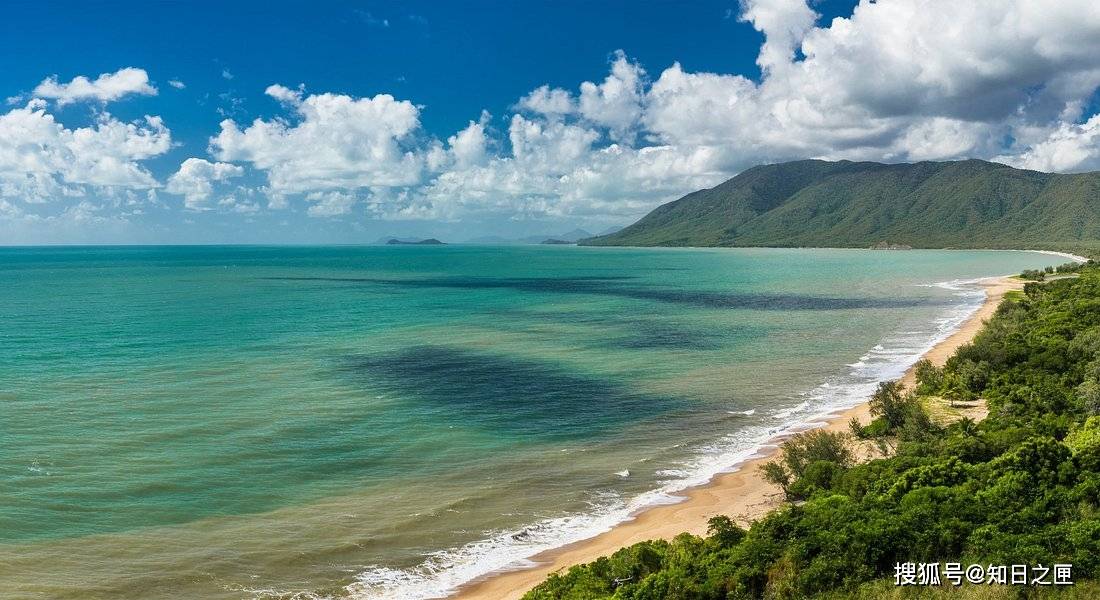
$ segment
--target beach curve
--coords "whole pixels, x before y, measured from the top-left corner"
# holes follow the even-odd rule
[[[684,500],[673,504],[652,506],[604,532],[587,539],[540,553],[528,559],[526,567],[491,573],[465,584],[447,598],[455,600],[511,600],[520,598],[549,575],[612,553],[623,547],[651,539],[671,539],[684,532],[705,536],[708,518],[721,514],[729,516],[741,525],[746,526],[782,504],[781,492],[761,477],[759,467],[777,451],[782,434],[727,472],[719,474],[703,485],[687,489],[680,493]],[[957,329],[925,352],[921,357],[941,366],[957,349],[974,338],[1009,291],[1022,289],[1025,282],[1014,276],[984,278],[977,282],[986,294],[983,302]],[[870,420],[868,404],[864,402],[854,407],[829,414],[818,425],[826,430],[847,431],[849,422],[854,416],[865,422]],[[904,385],[911,386],[915,380],[915,369],[911,366],[900,379]]]

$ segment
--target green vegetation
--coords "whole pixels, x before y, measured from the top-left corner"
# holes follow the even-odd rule
[[[1049,266],[1042,270],[1034,269],[1025,270],[1018,276],[1023,279],[1034,281],[1044,281],[1048,276],[1057,275],[1067,275],[1074,274],[1085,268],[1093,267],[1097,262],[1090,258],[1086,263],[1071,262],[1063,264],[1057,267]]]
[[[783,444],[783,460],[766,463],[762,468],[766,480],[782,488],[787,498],[791,500],[811,497],[816,490],[823,488],[831,488],[836,477],[841,474],[844,468],[851,466],[853,459],[848,442],[842,434],[818,430],[812,430],[796,436]]]
[[[620,232],[581,241],[584,245],[831,247],[911,246],[917,248],[1021,248],[1071,251],[1088,255],[1100,252],[1100,173],[1052,174],[1016,169],[1005,165],[977,160],[888,165],[868,162],[806,160],[751,168],[714,188],[698,191],[661,206]]]
[[[1100,267],[1081,268],[1077,277],[1027,284],[1023,295],[1004,300],[993,318],[971,344],[961,347],[942,369],[925,362],[920,366],[917,389],[912,394],[892,383],[881,386],[872,401],[874,421],[852,426],[854,436],[883,443],[885,456],[855,465],[840,433],[809,432],[786,442],[783,457],[764,468],[765,477],[785,490],[790,502],[744,530],[725,517],[713,518],[706,538],[683,534],[671,541],[645,541],[548,579],[526,595],[527,600],[783,598],[906,598],[911,597],[1018,598],[1061,594],[1075,599],[1100,596],[1100,385]],[[937,588],[894,588],[894,563],[910,561],[973,564],[1073,564],[1074,587],[1044,589],[964,584],[958,590],[946,581]],[[933,399],[985,400],[989,416],[980,422],[964,418],[949,424],[936,424],[925,409]]]

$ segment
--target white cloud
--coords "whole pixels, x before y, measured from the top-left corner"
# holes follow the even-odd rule
[[[549,116],[559,116],[573,113],[576,109],[573,98],[568,91],[558,88],[551,89],[544,84],[519,100],[517,107],[523,109]]]
[[[1045,171],[1076,172],[1100,169],[1100,115],[1095,115],[1083,124],[1071,124],[1063,123],[1044,140],[1034,145],[1021,155],[998,157],[1001,161],[1023,168]]]
[[[1075,171],[1100,168],[1100,117],[1085,113],[1100,82],[1100,4],[1090,0],[972,0],[896,0],[860,3],[849,17],[818,24],[812,3],[801,0],[742,0],[738,17],[766,36],[757,58],[761,76],[691,71],[677,63],[649,73],[620,50],[610,57],[607,73],[566,89],[543,85],[518,98],[510,113],[495,121],[485,112],[457,131],[433,136],[421,129],[420,105],[385,94],[362,98],[338,93],[308,94],[303,86],[270,85],[265,91],[284,111],[281,116],[244,122],[245,100],[230,92],[216,97],[214,107],[226,117],[209,144],[210,157],[188,159],[167,179],[165,191],[182,196],[186,209],[248,214],[258,211],[264,195],[269,209],[300,208],[309,216],[335,218],[356,213],[390,219],[461,219],[472,215],[523,219],[568,217],[622,222],[689,191],[712,185],[753,164],[810,157],[902,161],[980,157],[1040,170]],[[160,185],[144,162],[171,149],[171,134],[159,116],[124,123],[97,108],[86,127],[59,124],[46,103],[101,102],[157,93],[144,69],[128,68],[94,78],[46,79],[31,94],[9,97],[10,112],[0,114],[0,218],[47,223],[122,225],[145,207],[167,208],[155,193]],[[244,174],[244,164],[267,179],[261,188],[230,187],[231,180]],[[53,200],[54,216],[43,216],[46,207],[29,205]],[[384,28],[389,22],[364,14],[363,19]],[[184,90],[184,82],[173,78],[167,85]]]
[[[171,135],[159,117],[147,116],[138,122],[124,123],[105,113],[100,114],[92,126],[69,129],[60,123],[49,113],[43,100],[33,100],[25,106],[0,115],[0,197],[17,197],[29,202],[42,202],[57,198],[83,196],[92,188],[145,189],[157,187],[159,183],[139,162],[166,153],[171,146]]]
[[[385,93],[371,98],[357,98],[336,94],[319,94],[302,98],[294,107],[298,123],[292,124],[285,119],[257,120],[243,129],[233,120],[222,121],[220,133],[210,140],[211,152],[218,160],[248,162],[267,173],[269,193],[282,194],[376,186],[407,186],[419,183],[423,166],[423,154],[403,147],[403,143],[419,126],[419,109],[410,102],[397,100]],[[287,99],[290,89],[280,86],[271,86],[267,92],[278,99]]]
[[[527,118],[519,114],[513,115],[509,129],[509,139],[511,143],[513,157],[534,171],[563,173],[574,167],[587,156],[592,146],[599,138],[599,132],[586,126],[568,124],[558,121],[547,121]]]
[[[56,76],[49,77],[41,82],[34,90],[32,95],[37,98],[55,99],[59,105],[85,100],[104,102],[117,100],[129,94],[156,95],[157,91],[150,83],[146,71],[139,68],[127,67],[113,73],[105,73],[100,75],[93,81],[84,76],[78,76],[67,83],[59,83]]]
[[[448,138],[448,142],[456,164],[460,168],[466,168],[483,164],[486,160],[488,140],[486,135],[485,126],[491,117],[487,112],[483,112],[481,119],[477,122],[471,121],[465,129]]]
[[[304,90],[304,85],[299,85],[299,89],[291,89],[278,84],[274,84],[265,89],[265,94],[283,103],[293,106],[299,105],[302,101]]]
[[[583,82],[580,87],[579,112],[583,118],[596,125],[608,128],[612,140],[633,142],[635,126],[639,120],[642,112],[644,70],[636,63],[631,63],[620,49],[616,54],[610,73],[603,83]]]
[[[736,74],[690,72],[675,63],[650,81],[643,68],[620,51],[612,57],[608,75],[598,82],[582,82],[574,92],[544,85],[519,98],[503,135],[492,131],[488,114],[442,141],[419,135],[419,109],[411,102],[384,95],[359,99],[337,94],[306,95],[304,91],[273,84],[266,92],[294,113],[294,119],[257,120],[246,128],[226,120],[210,147],[219,160],[247,161],[268,175],[267,195],[273,205],[301,193],[316,217],[349,214],[356,199],[381,218],[459,219],[467,215],[508,215],[514,218],[579,217],[623,221],[691,190],[712,185],[755,163],[810,157],[905,161],[994,156],[1059,170],[1087,168],[1097,154],[1093,122],[1071,126],[1100,80],[1100,11],[1089,2],[1043,11],[1036,1],[1022,0],[1000,11],[996,2],[957,3],[938,0],[861,3],[852,15],[818,28],[812,8],[799,0],[745,0],[741,17],[766,35],[758,58],[763,74],[759,82]],[[1004,148],[1005,139],[1018,139],[1016,146]]]
[[[312,203],[309,207],[307,211],[310,216],[318,217],[335,216],[349,214],[356,202],[356,198],[353,194],[345,192],[314,192],[306,195],[306,200]]]
[[[742,20],[750,22],[759,31],[765,34],[765,41],[758,55],[757,63],[763,70],[771,70],[788,65],[795,56],[795,51],[804,37],[813,27],[818,16],[803,0],[742,0]]]
[[[466,169],[456,164],[428,182],[421,193],[420,213],[436,219],[483,211],[525,216],[548,215],[637,216],[657,203],[720,181],[755,163],[811,157],[898,161],[988,157],[1054,170],[1097,168],[1097,120],[1075,126],[1088,97],[1100,84],[1100,4],[1078,0],[1052,4],[1036,0],[967,2],[899,0],[861,3],[851,16],[817,27],[811,6],[801,0],[745,0],[741,17],[766,35],[757,60],[764,74],[758,82],[736,74],[689,72],[674,63],[650,83],[641,67],[619,52],[613,60],[610,74],[600,83],[582,82],[579,95],[545,85],[520,98],[508,129],[508,152]]]
[[[629,60],[623,51],[619,50],[615,54],[609,74],[602,83],[581,82],[577,98],[567,90],[543,85],[521,98],[516,105],[518,109],[551,119],[575,116],[593,126],[606,128],[612,140],[633,142],[633,130],[643,111],[645,70],[639,65]]]
[[[213,163],[201,158],[188,158],[180,166],[177,172],[169,177],[165,191],[170,193],[184,196],[184,206],[190,210],[204,210],[208,200],[214,192],[214,183],[221,182],[243,175],[244,171],[242,167],[228,163],[218,162]]]
[[[234,195],[229,195],[218,201],[218,207],[233,213],[251,215],[260,211],[260,206],[254,200],[243,200]],[[242,193],[246,196],[252,195],[252,190],[246,190],[242,188],[238,188],[238,192]]]

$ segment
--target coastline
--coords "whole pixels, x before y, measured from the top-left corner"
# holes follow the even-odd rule
[[[1038,253],[1067,258],[1074,262],[1081,263],[1086,263],[1090,259],[1079,255],[1065,252],[1044,250],[1026,250],[1024,251]]]
[[[516,600],[552,573],[566,570],[571,566],[592,561],[631,544],[655,538],[671,539],[682,532],[705,536],[708,518],[721,514],[728,515],[743,527],[782,504],[781,492],[760,476],[759,467],[776,454],[782,435],[771,440],[753,455],[705,484],[682,491],[683,500],[677,503],[650,507],[607,531],[585,540],[543,552],[529,559],[533,566],[515,570],[495,572],[469,582],[447,597],[456,600]],[[1022,289],[1024,281],[1008,276],[983,279],[980,283],[986,294],[981,306],[952,333],[921,356],[940,366],[962,345],[969,342],[982,328],[1008,291]],[[833,431],[847,431],[849,419],[856,417],[865,422],[870,420],[868,405],[864,402],[855,407],[829,414],[820,423],[819,427]],[[915,380],[915,370],[910,366],[901,379],[904,385],[911,386]]]

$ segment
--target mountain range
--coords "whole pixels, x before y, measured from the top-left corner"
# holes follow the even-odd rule
[[[471,244],[504,245],[527,244],[559,243],[563,242],[574,243],[587,238],[612,234],[622,229],[621,227],[611,227],[597,234],[578,228],[561,234],[542,234],[527,236],[520,238],[507,238],[500,236],[484,236],[468,240],[464,243]]]
[[[888,164],[869,162],[803,160],[753,167],[712,188],[697,191],[660,206],[635,223],[615,233],[582,240],[582,245],[660,246],[859,247],[970,248],[1023,248],[1073,251],[1095,254],[1100,250],[1100,173],[1056,174],[1020,169],[981,160]]]

